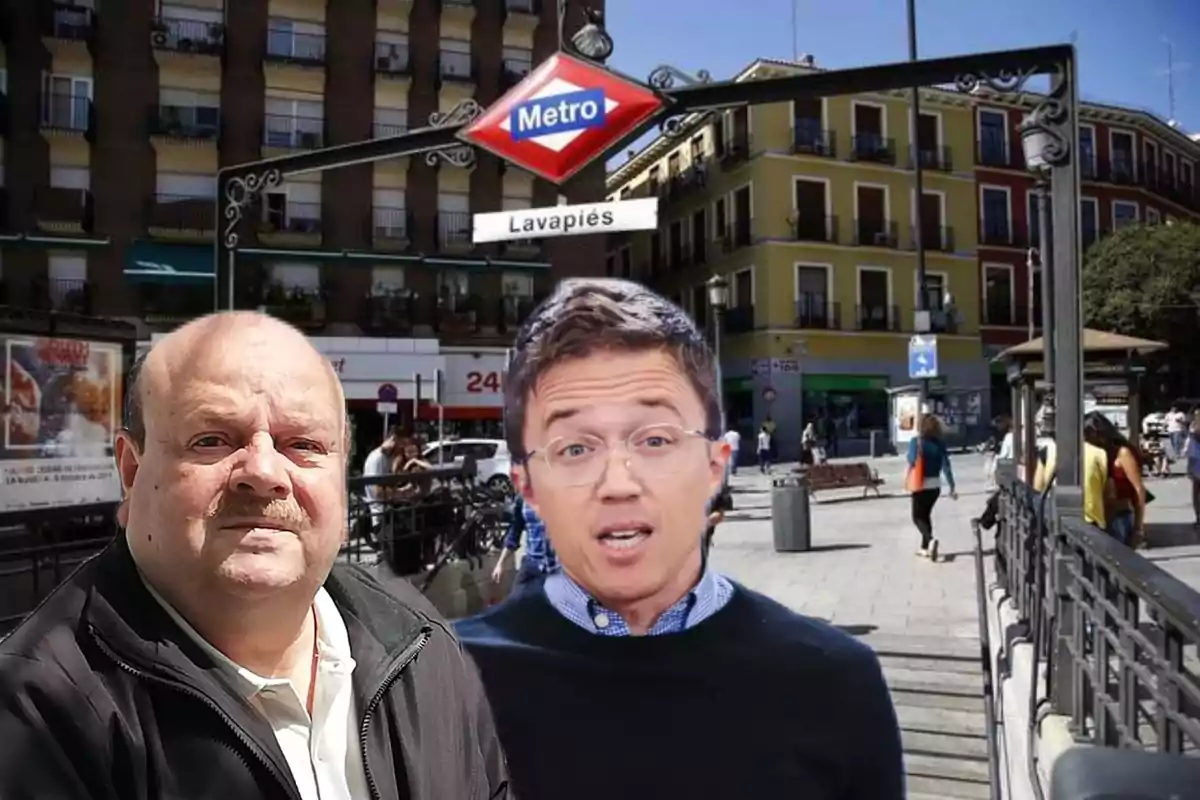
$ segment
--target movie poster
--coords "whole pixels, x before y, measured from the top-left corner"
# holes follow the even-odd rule
[[[919,397],[915,394],[896,394],[893,399],[894,408],[895,442],[899,444],[905,444],[917,435],[916,427],[919,414]]]
[[[0,512],[119,501],[120,488],[113,457],[113,439],[120,425],[122,402],[122,352],[119,344],[72,339],[40,338],[0,334],[0,347],[4,357],[3,447],[0,451]]]

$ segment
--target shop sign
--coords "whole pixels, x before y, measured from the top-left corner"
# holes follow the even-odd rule
[[[503,384],[508,360],[505,351],[477,353],[449,353],[445,355],[445,369],[443,391],[443,404],[448,407],[473,408],[503,406]]]

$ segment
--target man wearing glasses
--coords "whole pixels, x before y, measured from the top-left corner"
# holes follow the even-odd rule
[[[514,460],[514,484],[542,519],[561,566],[542,586],[459,624],[459,633],[481,670],[518,795],[522,800],[800,797],[890,800],[903,797],[901,748],[895,715],[876,657],[868,648],[824,622],[808,619],[713,572],[701,551],[710,500],[721,486],[730,446],[720,439],[722,414],[716,364],[703,337],[683,311],[638,284],[614,280],[566,280],[519,331],[505,387],[507,441]]]

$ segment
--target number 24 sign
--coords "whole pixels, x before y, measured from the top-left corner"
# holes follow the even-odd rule
[[[467,379],[466,388],[469,393],[499,393],[502,385],[500,373],[494,371],[488,372],[470,371],[467,375]]]

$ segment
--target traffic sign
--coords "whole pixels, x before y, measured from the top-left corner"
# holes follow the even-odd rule
[[[377,394],[378,401],[382,403],[394,403],[398,400],[399,394],[397,387],[391,383],[384,383],[379,386]]]
[[[473,243],[479,243],[638,230],[655,230],[658,226],[658,198],[644,198],[603,203],[570,205],[558,205],[508,211],[482,213],[473,215]]]
[[[457,135],[468,144],[479,147],[556,184],[563,183],[593,160],[606,154],[610,147],[660,110],[664,100],[652,90],[603,68],[560,52],[549,58]]]
[[[908,350],[908,365],[909,377],[915,379],[927,379],[937,377],[938,373],[938,350],[936,336],[915,336],[910,339]]]

